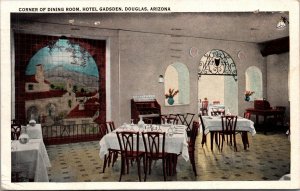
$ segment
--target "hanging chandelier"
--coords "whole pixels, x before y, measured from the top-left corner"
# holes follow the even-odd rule
[[[236,66],[232,58],[225,52],[221,50],[215,49],[214,49],[204,54],[205,55],[201,58],[199,66],[198,78],[199,78],[203,75],[215,75],[232,76],[236,82],[237,80],[237,71]]]
[[[279,21],[276,26],[277,30],[281,30],[285,29],[287,24],[289,24],[289,22],[287,18],[288,17],[283,17],[283,15]]]

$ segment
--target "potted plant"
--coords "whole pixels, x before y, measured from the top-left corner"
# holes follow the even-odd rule
[[[256,92],[253,91],[245,91],[244,95],[245,93],[245,101],[250,101],[250,96],[254,93]]]
[[[174,103],[174,96],[176,96],[179,92],[179,90],[174,91],[174,89],[169,88],[169,89],[168,93],[165,94],[165,98],[168,99],[167,101],[169,105],[173,105]]]

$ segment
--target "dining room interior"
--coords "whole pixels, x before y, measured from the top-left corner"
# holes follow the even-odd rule
[[[142,13],[11,13],[10,37],[11,45],[11,143],[12,150],[11,182],[106,182],[211,181],[291,181],[291,149],[290,132],[293,132],[290,78],[290,15],[287,11],[254,12],[190,12]],[[37,153],[31,150],[32,145],[36,145]]]

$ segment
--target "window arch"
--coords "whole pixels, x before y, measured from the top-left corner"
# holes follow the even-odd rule
[[[263,97],[263,91],[262,78],[262,74],[261,70],[257,67],[256,66],[252,66],[248,68],[247,69],[245,73],[246,81],[246,91],[252,91],[255,93],[250,96],[250,101],[252,101],[258,99],[262,99]]]
[[[166,97],[165,104],[168,105],[180,105],[189,104],[190,89],[189,76],[189,71],[186,65],[178,62],[177,62],[168,66],[165,73],[165,94],[169,94],[169,90],[175,90],[173,91],[174,93],[177,89],[179,92],[172,98],[174,99],[174,103],[173,104],[169,102],[167,98]]]

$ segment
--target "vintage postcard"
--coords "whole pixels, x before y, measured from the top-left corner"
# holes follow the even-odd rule
[[[175,1],[72,1],[5,1],[1,2],[1,185],[4,190],[45,190],[94,189],[98,190],[125,189],[299,189],[300,132],[299,123],[299,2],[291,0],[284,3],[278,0],[266,1]]]

